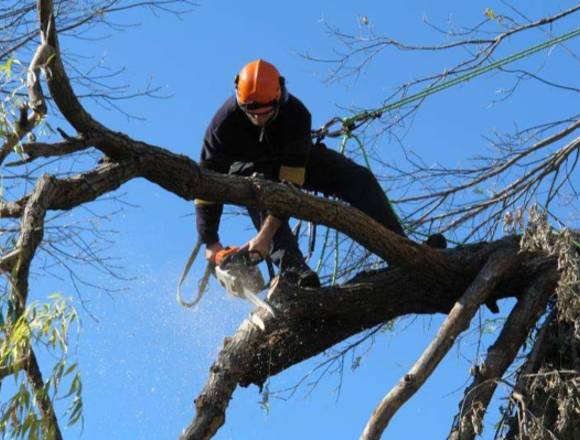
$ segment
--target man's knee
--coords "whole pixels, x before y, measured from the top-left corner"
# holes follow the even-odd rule
[[[371,192],[375,192],[379,189],[382,191],[375,176],[368,168],[355,164],[349,169],[347,173],[345,185],[348,187],[347,192],[351,198],[358,199],[362,198],[371,191]]]

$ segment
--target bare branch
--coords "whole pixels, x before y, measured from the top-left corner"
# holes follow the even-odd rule
[[[90,134],[96,132],[103,132],[107,130],[103,126],[93,119],[91,115],[84,109],[74,92],[64,68],[61,58],[57,34],[57,30],[53,10],[53,4],[52,0],[38,0],[38,11],[39,15],[41,32],[46,36],[46,44],[53,48],[55,54],[46,62],[47,66],[50,70],[51,74],[47,79],[48,85],[52,96],[63,115],[80,134]]]
[[[45,157],[64,156],[76,152],[84,150],[95,144],[96,140],[92,139],[86,139],[82,137],[76,138],[69,138],[64,141],[56,143],[43,143],[35,142],[22,144],[22,152],[29,157],[24,161],[28,163],[40,157]],[[20,165],[20,163],[15,163],[6,165]]]
[[[15,249],[0,257],[0,271],[5,272],[10,272],[16,260],[20,253],[20,249]]]
[[[463,184],[450,188],[446,191],[434,192],[427,194],[421,194],[401,199],[400,202],[409,202],[438,197],[448,196],[454,193],[476,186],[486,180],[500,174],[524,158],[541,149],[554,143],[572,133],[580,127],[580,118],[568,127],[555,134],[548,137],[515,155],[511,159],[491,168],[481,175]]]
[[[383,399],[374,411],[359,439],[364,440],[376,440],[380,439],[390,420],[402,405],[413,396],[428,378],[453,345],[458,335],[469,327],[471,320],[481,304],[485,302],[515,261],[515,252],[511,250],[504,250],[491,255],[488,261],[473,282],[451,310],[447,318],[441,326],[437,335],[406,375],[400,381]]]
[[[45,69],[50,59],[54,54],[54,48],[47,43],[48,34],[51,30],[51,26],[41,30],[42,43],[38,48],[29,66],[27,81],[29,105],[20,107],[20,119],[14,132],[10,134],[0,150],[0,165],[4,161],[5,157],[11,152],[25,135],[30,132],[39,123],[46,113],[46,106],[43,92],[40,83],[40,70]],[[28,117],[28,107],[33,111],[32,115]]]

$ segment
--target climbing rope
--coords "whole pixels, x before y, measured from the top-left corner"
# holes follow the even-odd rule
[[[426,97],[467,81],[508,64],[524,58],[550,47],[576,37],[580,34],[580,28],[549,40],[537,45],[521,51],[490,64],[475,69],[448,81],[428,87],[422,91],[399,100],[395,102],[373,110],[367,110],[345,118],[334,117],[317,130],[313,130],[312,134],[319,142],[326,137],[338,137],[351,133],[367,121],[380,118],[385,113],[402,107],[408,104],[422,99]],[[341,124],[340,128],[333,130],[330,129],[337,124]]]

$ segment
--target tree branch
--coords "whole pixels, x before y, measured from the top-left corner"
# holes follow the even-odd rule
[[[115,190],[123,184],[138,175],[133,163],[127,162],[106,162],[90,171],[65,179],[51,178],[57,195],[48,202],[47,210],[68,210],[87,202],[93,201],[102,195]],[[21,217],[26,206],[31,196],[30,194],[17,201],[13,202],[0,202],[0,217]]]
[[[78,137],[76,138],[72,138],[56,143],[48,143],[32,142],[22,144],[22,152],[28,156],[25,160],[7,164],[7,166],[16,166],[31,162],[40,157],[48,157],[63,156],[90,148],[96,141],[92,139],[86,139],[82,137]]]
[[[209,439],[224,422],[227,405],[237,385],[246,386],[253,383],[260,386],[270,377],[308,358],[318,354],[348,337],[403,315],[415,313],[448,313],[458,298],[457,292],[465,291],[491,254],[502,250],[517,252],[518,246],[516,241],[509,239],[484,245],[470,246],[450,251],[449,258],[464,268],[465,272],[454,278],[442,276],[438,282],[427,286],[417,282],[416,278],[401,268],[389,268],[383,271],[360,275],[345,285],[317,290],[301,291],[281,282],[269,297],[270,303],[276,310],[276,319],[261,310],[255,311],[265,324],[265,331],[260,331],[249,321],[244,321],[234,336],[225,340],[223,348],[210,370],[210,377],[196,401],[197,416],[182,434],[182,440]],[[539,270],[554,269],[554,261],[544,257],[532,258],[520,255],[490,296],[494,299],[510,295],[524,288],[530,277],[535,277]]]
[[[489,349],[485,361],[477,371],[472,384],[466,389],[464,398],[460,405],[460,411],[449,437],[450,440],[473,440],[482,430],[481,421],[499,380],[513,361],[534,324],[545,309],[548,299],[553,293],[558,277],[557,272],[551,271],[540,276],[531,283],[525,294],[520,297],[496,341]]]
[[[53,54],[46,64],[48,69],[50,69],[50,75],[47,76],[47,81],[51,94],[61,113],[74,128],[80,133],[86,135],[109,131],[94,119],[83,107],[74,92],[69,79],[64,68],[61,57],[53,8],[53,4],[52,0],[38,0],[37,5],[41,32],[46,38],[45,43],[53,49]]]
[[[62,436],[57,418],[52,403],[47,394],[41,372],[34,352],[30,348],[29,360],[26,365],[26,370],[29,381],[34,391],[35,401],[46,424],[46,427],[42,429],[44,438],[54,440],[62,440]]]
[[[46,175],[38,180],[34,190],[28,200],[23,214],[20,234],[14,250],[17,254],[14,258],[13,266],[11,272],[11,300],[14,304],[15,315],[10,322],[17,322],[24,312],[28,295],[29,271],[32,260],[43,237],[45,215],[49,205],[56,195],[54,178]],[[28,352],[25,368],[30,383],[35,393],[35,401],[47,425],[46,438],[58,440],[62,439],[57,419],[51,402],[46,392],[39,366],[31,346]]]
[[[24,136],[30,132],[42,119],[46,113],[46,104],[40,81],[40,70],[46,66],[52,56],[54,51],[53,47],[47,44],[47,35],[50,27],[41,29],[41,40],[42,44],[38,47],[28,69],[27,81],[29,104],[20,108],[20,118],[17,124],[14,133],[10,134],[0,150],[0,165],[6,157],[16,146]],[[32,115],[28,117],[28,108],[32,109]]]
[[[379,440],[390,420],[398,410],[425,382],[453,345],[458,335],[469,327],[470,322],[480,306],[494,290],[505,273],[509,271],[515,260],[516,252],[512,249],[499,251],[491,255],[488,261],[473,282],[452,309],[447,318],[441,326],[436,337],[409,371],[400,381],[383,399],[374,411],[361,436],[361,440]]]
[[[25,196],[25,197],[15,202],[6,202],[0,201],[0,218],[13,218],[20,217],[22,214],[25,206],[28,200],[29,196]]]

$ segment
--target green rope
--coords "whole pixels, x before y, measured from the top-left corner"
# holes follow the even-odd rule
[[[340,119],[336,118],[332,122],[342,121],[343,133],[350,134],[351,131],[356,128],[356,122],[363,122],[372,118],[379,118],[385,113],[399,108],[403,106],[467,81],[493,70],[529,56],[550,47],[576,37],[580,35],[580,28],[549,40],[482,67],[476,69],[450,80],[431,86],[420,92],[374,110],[368,110],[354,115],[350,117]],[[314,133],[320,138],[325,136],[328,130],[328,126]]]
[[[329,237],[330,230],[331,229],[327,227],[325,233],[325,235],[323,243],[320,257],[315,271],[319,274],[322,267]]]
[[[342,127],[341,131],[335,134],[343,133],[343,138],[341,145],[340,152],[344,153],[345,147],[348,140],[353,137],[358,144],[362,152],[367,168],[371,168],[365,148],[359,138],[351,132],[357,128],[356,123],[367,121],[368,119],[381,117],[385,113],[400,108],[410,103],[417,101],[444,90],[477,77],[486,73],[534,54],[548,48],[580,35],[580,28],[574,30],[509,56],[485,66],[480,67],[448,81],[433,85],[420,92],[374,110],[368,110],[354,115],[350,117],[340,118],[335,118],[328,123],[321,129],[312,133],[320,139],[327,135],[329,126],[337,122],[342,122]],[[404,228],[407,233],[418,233],[414,228],[410,228],[399,219]],[[322,256],[324,253],[329,232],[327,229]],[[580,244],[575,242],[576,246],[580,249]],[[321,267],[320,261],[317,271]]]
[[[335,249],[333,273],[332,276],[331,285],[335,285],[338,277],[338,273],[340,261],[339,256],[339,234],[338,230],[335,230]]]
[[[361,140],[360,140],[358,136],[351,134],[351,136],[357,143],[358,144],[363,156],[366,166],[371,171],[371,167],[370,162],[368,158],[366,150]]]
[[[319,273],[322,267],[325,254],[328,243],[329,236],[330,232],[330,228],[327,227],[326,229],[320,257],[316,267],[316,272]],[[343,136],[341,143],[339,153],[344,154],[348,140],[352,134],[348,133]],[[335,255],[335,267],[333,271],[332,280],[332,285],[336,279],[337,272],[337,268],[336,261],[337,257]],[[338,242],[338,237],[336,237],[336,241]],[[337,252],[337,249],[334,250]]]

